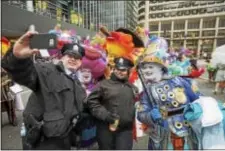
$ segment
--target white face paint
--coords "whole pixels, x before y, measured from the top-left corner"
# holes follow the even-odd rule
[[[142,73],[146,81],[155,82],[160,82],[158,81],[162,80],[163,75],[162,66],[158,64],[152,63],[145,63],[147,64],[143,64],[141,68]]]
[[[92,75],[91,70],[86,68],[83,68],[79,70],[79,72],[78,77],[81,83],[86,84],[90,83],[92,79]]]

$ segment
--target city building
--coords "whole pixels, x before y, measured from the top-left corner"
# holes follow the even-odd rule
[[[11,41],[15,41],[19,37],[26,32],[31,24],[35,25],[36,30],[40,33],[45,33],[54,28],[57,23],[59,23],[62,25],[62,29],[72,29],[76,31],[77,35],[82,36],[80,37],[92,36],[96,34],[96,32],[80,26],[80,28],[77,19],[82,25],[82,16],[80,16],[76,13],[76,9],[74,9],[75,5],[71,5],[73,1],[63,0],[32,0],[34,1],[28,0],[5,0],[7,1],[2,1],[1,5],[2,13],[1,35],[7,37]]]
[[[185,47],[194,50],[199,57],[204,51],[210,55],[213,50],[217,47],[221,45],[225,44],[225,0],[211,1],[175,1],[151,0],[149,1],[139,1],[138,8],[138,24],[141,26],[150,30],[150,35],[156,35],[164,37],[168,40],[169,45],[177,49],[181,47]]]
[[[120,27],[124,27],[132,29],[134,29],[137,24],[137,19],[138,11],[137,13],[138,2],[136,1],[115,1],[103,0],[105,1],[99,0],[92,1],[86,0],[74,1],[74,5],[77,13],[82,15],[84,20],[83,24],[80,24],[82,27],[94,30],[96,31],[99,30],[99,26],[102,25],[106,26],[110,31],[114,30]]]

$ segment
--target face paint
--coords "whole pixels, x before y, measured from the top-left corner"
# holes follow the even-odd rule
[[[78,77],[81,83],[86,84],[90,83],[92,78],[91,70],[90,69],[82,68],[79,72],[78,76],[79,75]]]
[[[162,70],[162,66],[154,63],[145,63],[147,64],[143,64],[141,68],[141,70],[145,79],[148,81],[153,82],[159,82],[162,78],[163,74]]]

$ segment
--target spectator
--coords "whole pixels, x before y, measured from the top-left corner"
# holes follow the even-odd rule
[[[213,82],[215,78],[216,68],[212,67],[210,63],[210,60],[208,59],[205,61],[207,62],[206,69],[207,67],[208,76],[208,80],[212,82],[212,80]]]
[[[217,64],[217,70],[215,80],[216,83],[215,88],[213,92],[215,93],[213,94],[217,94],[218,90],[222,87],[221,92],[222,92],[224,88],[223,89],[223,84],[225,81],[225,65],[223,64]]]

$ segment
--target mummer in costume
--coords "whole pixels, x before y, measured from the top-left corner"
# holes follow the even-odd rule
[[[137,69],[145,91],[140,101],[140,105],[137,107],[138,111],[138,119],[145,124],[149,126],[149,140],[148,149],[153,150],[159,149],[163,150],[170,149],[176,150],[205,149],[225,149],[225,143],[224,131],[225,127],[225,108],[223,104],[212,98],[201,95],[195,81],[191,79],[182,77],[171,77],[167,75],[166,52],[168,47],[160,47],[160,43],[166,43],[165,39],[158,37],[157,40],[151,39],[146,51],[140,60]]]
[[[167,74],[168,71],[166,67],[166,52],[169,47],[161,47],[160,44],[167,43],[164,38],[159,37],[149,40],[146,51],[140,60],[137,69],[139,77],[142,81],[143,86],[145,91],[141,98],[140,103],[138,107],[138,119],[143,123],[149,126],[149,140],[148,149],[152,150],[159,149],[174,149],[178,150],[189,149],[196,149],[197,144],[195,140],[197,140],[192,133],[188,122],[184,120],[183,113],[185,106],[199,98],[200,94],[196,86],[193,82],[189,79],[178,77],[169,77]]]

